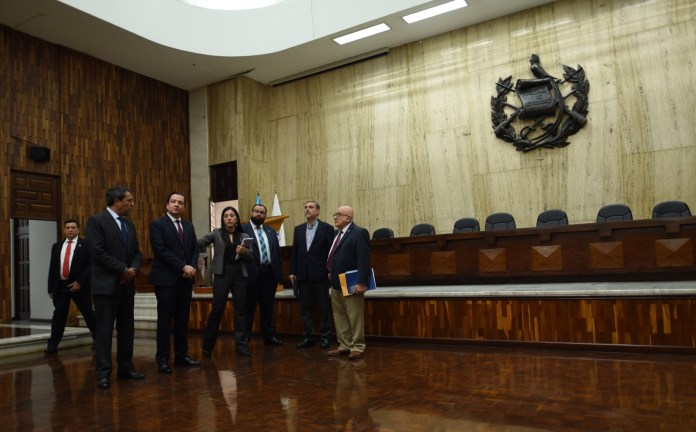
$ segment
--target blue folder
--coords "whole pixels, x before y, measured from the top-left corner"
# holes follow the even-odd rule
[[[351,270],[344,273],[340,273],[338,276],[343,296],[348,296],[353,294],[355,290],[357,283],[359,282],[358,277],[358,269],[354,270]],[[367,288],[368,290],[372,290],[376,288],[376,284],[374,275],[374,271],[371,267]]]

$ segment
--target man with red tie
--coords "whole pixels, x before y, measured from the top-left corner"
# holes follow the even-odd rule
[[[339,344],[339,348],[326,352],[330,356],[347,355],[349,359],[358,359],[363,357],[365,349],[364,316],[364,294],[367,290],[371,268],[371,255],[369,239],[369,234],[366,229],[360,227],[353,222],[353,209],[348,206],[341,206],[336,211],[333,216],[337,232],[327,259],[327,268],[332,289],[330,296],[337,337]],[[358,282],[354,294],[343,297],[338,275],[352,270],[358,270]]]
[[[54,309],[51,325],[51,334],[44,352],[48,355],[56,353],[64,332],[68,317],[71,299],[75,304],[83,317],[87,326],[94,337],[95,327],[95,320],[91,296],[89,254],[86,243],[79,236],[79,224],[77,220],[69,219],[64,222],[64,240],[56,243],[52,246],[48,277],[48,294],[53,301]]]

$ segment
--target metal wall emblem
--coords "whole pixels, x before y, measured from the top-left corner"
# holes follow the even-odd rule
[[[539,57],[533,53],[530,59],[530,68],[535,79],[520,79],[512,87],[512,75],[504,79],[500,78],[496,84],[497,94],[491,98],[492,122],[495,135],[499,138],[514,145],[518,151],[527,152],[540,147],[549,148],[564,147],[568,145],[567,137],[579,131],[587,122],[589,83],[585,78],[584,69],[579,64],[577,69],[564,65],[563,79],[554,78],[542,68]],[[519,106],[507,103],[507,95],[511,92],[516,93],[519,98]],[[574,95],[575,101],[571,109],[566,104],[566,99]],[[512,125],[518,118],[523,127],[517,132]],[[564,95],[561,90],[569,86],[571,91]]]

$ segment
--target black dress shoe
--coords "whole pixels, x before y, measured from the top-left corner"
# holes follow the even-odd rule
[[[107,389],[111,387],[110,380],[107,378],[102,378],[97,380],[97,387],[103,389]]]
[[[275,345],[280,346],[284,344],[284,342],[279,339],[275,337],[270,337],[272,338],[265,339],[265,344],[270,345]]]
[[[119,371],[117,375],[118,380],[140,379],[144,379],[145,375],[142,373],[133,370],[129,371]]]
[[[330,345],[329,340],[328,338],[322,338],[320,342],[320,348],[325,349],[329,348]]]
[[[238,355],[245,356],[251,356],[251,353],[247,347],[237,347],[237,351]]]
[[[58,350],[57,347],[50,346],[45,349],[44,352],[47,355],[51,355],[57,353]]]
[[[200,366],[200,361],[191,358],[187,356],[183,357],[179,357],[175,358],[175,365],[184,366],[195,367]]]
[[[211,358],[212,356],[212,350],[203,350],[202,352],[203,356],[207,358]]]
[[[314,345],[314,340],[307,338],[304,339],[296,345],[298,349],[299,348],[304,348],[309,347]]]
[[[163,373],[168,374],[172,373],[172,370],[168,362],[163,362],[158,364],[158,369],[160,373]]]

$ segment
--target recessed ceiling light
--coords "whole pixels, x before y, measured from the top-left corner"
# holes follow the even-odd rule
[[[225,10],[241,10],[262,8],[282,2],[283,0],[180,0],[183,2],[195,6],[208,9]]]
[[[446,3],[427,9],[411,14],[401,17],[409,24],[429,18],[458,9],[469,6],[465,0],[454,0]]]
[[[390,27],[384,23],[383,23],[370,27],[351,33],[332,39],[340,45],[346,44],[353,41],[364,38],[383,32],[390,30]]]

